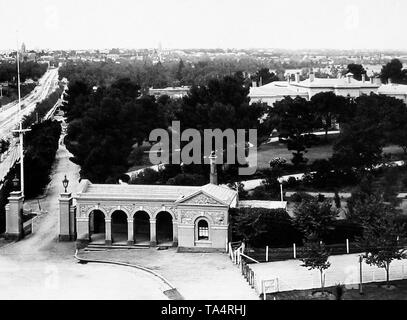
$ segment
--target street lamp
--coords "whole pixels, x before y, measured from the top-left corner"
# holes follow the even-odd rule
[[[17,173],[14,178],[13,180],[12,178],[13,187],[16,191],[17,190],[19,185],[19,180],[17,176]]]
[[[65,189],[65,193],[67,193],[67,189],[69,182],[69,181],[66,176],[66,174],[63,181],[62,181],[64,189]]]
[[[278,177],[278,181],[280,185],[281,203],[282,202],[284,201],[283,194],[283,180],[281,176],[279,179]]]

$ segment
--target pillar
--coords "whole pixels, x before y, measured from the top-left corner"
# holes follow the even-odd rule
[[[10,197],[8,198],[9,202],[6,208],[6,232],[5,237],[9,240],[20,240],[23,236],[23,229],[22,212],[23,208],[24,198],[21,191],[10,192]]]
[[[127,244],[130,245],[134,245],[134,220],[129,218],[128,219],[127,221],[128,225],[128,239]]]
[[[111,231],[111,219],[105,219],[105,243],[106,245],[110,245],[112,244]]]
[[[150,244],[151,246],[155,246],[157,245],[156,234],[156,219],[150,219]]]
[[[76,220],[76,206],[71,205],[70,208],[70,224],[71,240],[75,241],[77,237]]]
[[[178,246],[178,223],[173,220],[173,246]]]
[[[59,241],[69,241],[74,240],[74,230],[72,227],[71,215],[72,197],[71,193],[61,193],[59,200]]]

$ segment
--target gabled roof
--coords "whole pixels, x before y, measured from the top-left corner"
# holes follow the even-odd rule
[[[211,184],[203,185],[199,190],[192,194],[185,196],[180,197],[176,202],[179,203],[184,203],[189,201],[187,200],[193,199],[201,194],[210,198],[214,200],[219,204],[228,206],[232,204],[233,200],[237,197],[237,192],[227,187]],[[213,201],[212,204],[216,204]]]
[[[139,185],[117,184],[93,184],[86,180],[81,181],[81,188],[76,197],[79,198],[101,198],[99,199],[107,198],[122,199],[167,201],[179,203],[183,202],[187,199],[191,199],[201,193],[215,200],[221,205],[230,205],[237,196],[237,192],[227,187],[210,184],[202,186],[186,186],[164,185]]]

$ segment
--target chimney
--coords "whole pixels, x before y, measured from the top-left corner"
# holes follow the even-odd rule
[[[259,82],[259,87],[263,86],[262,85],[262,77],[260,77]]]
[[[252,87],[257,87],[257,82],[256,81],[252,81]]]
[[[388,78],[388,84],[392,84],[392,79],[390,78]]]
[[[210,184],[218,185],[217,172],[217,168],[216,161],[217,157],[214,150],[213,152],[212,150],[210,157],[209,155],[210,163]]]
[[[351,82],[352,75],[353,74],[350,73],[346,74],[347,79],[347,83],[350,84]]]
[[[295,82],[298,83],[300,82],[300,75],[298,71],[295,75]]]
[[[366,81],[366,75],[364,74],[362,74],[362,82],[365,83]]]
[[[370,79],[370,83],[373,84],[374,84],[374,79],[373,75]]]
[[[315,76],[314,72],[312,72],[309,74],[309,78],[310,82],[314,82],[315,78]]]

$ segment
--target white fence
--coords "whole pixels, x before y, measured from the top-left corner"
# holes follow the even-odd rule
[[[297,260],[286,261],[256,264],[251,264],[250,267],[254,274],[254,288],[259,295],[263,293],[265,285],[271,282],[278,283],[264,292],[269,293],[296,290],[312,289],[321,287],[320,272],[317,270],[309,270],[302,266],[302,262]],[[325,286],[327,287],[339,284],[346,285],[347,288],[357,288],[360,281],[360,267],[358,255],[344,255],[330,257],[331,267],[325,273]],[[368,265],[362,262],[362,283],[381,282],[386,281],[386,273],[384,269]],[[390,266],[390,280],[396,280],[407,279],[407,259],[393,261]]]
[[[231,259],[234,264],[238,265],[242,274],[247,280],[250,286],[254,288],[257,294],[298,290],[321,288],[320,272],[317,270],[309,270],[302,266],[302,261],[293,259],[284,261],[260,263],[244,254],[244,244],[234,249],[229,243],[229,254]],[[347,288],[358,288],[360,281],[360,271],[359,254],[348,254],[346,255],[331,256],[329,260],[331,264],[330,268],[324,273],[326,287],[334,286],[338,284],[346,285]],[[368,265],[362,261],[362,283],[382,282],[386,281],[386,273],[384,269]],[[407,279],[407,259],[393,261],[390,265],[390,280],[398,280]],[[247,264],[248,259],[255,263]]]

